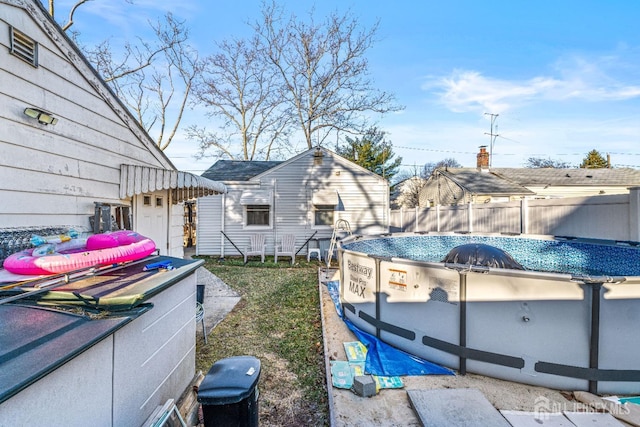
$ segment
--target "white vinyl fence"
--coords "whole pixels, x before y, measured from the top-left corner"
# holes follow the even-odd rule
[[[427,208],[403,209],[390,211],[390,232],[418,232],[441,231],[503,233],[553,235],[640,242],[640,187],[633,187],[629,194],[549,199],[535,199],[501,203],[472,204],[453,206],[439,206]]]

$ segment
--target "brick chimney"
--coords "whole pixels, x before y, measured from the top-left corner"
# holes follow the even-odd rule
[[[477,155],[477,168],[482,169],[487,169],[489,166],[489,154],[486,150],[486,146],[481,146],[479,147],[480,151]]]

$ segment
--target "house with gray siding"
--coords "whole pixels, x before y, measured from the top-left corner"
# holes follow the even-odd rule
[[[385,179],[325,148],[317,147],[301,153],[287,161],[242,161],[220,160],[201,175],[208,179],[224,183],[227,189],[225,194],[199,199],[197,207],[197,242],[196,251],[197,255],[226,256],[238,256],[248,247],[251,234],[265,234],[267,255],[273,255],[275,246],[283,234],[295,234],[297,255],[306,255],[308,249],[327,242],[332,236],[336,222],[340,220],[347,221],[353,233],[366,234],[384,233],[388,231],[389,185]]]
[[[0,153],[0,229],[4,228],[6,234],[15,229],[71,228],[88,232],[126,228],[134,230],[154,240],[161,254],[183,257],[183,201],[224,191],[223,185],[189,173],[177,171],[175,167],[87,61],[79,50],[47,13],[39,0],[0,0]]]
[[[11,254],[30,247],[31,234],[60,234],[72,228],[86,235],[120,229],[133,230],[154,240],[160,256],[153,260],[169,260],[174,268],[165,272],[142,270],[149,259],[75,272],[67,277],[46,276],[47,287],[65,295],[76,295],[88,305],[76,305],[73,311],[50,302],[44,307],[38,304],[48,295],[47,291],[31,299],[29,288],[38,277],[22,282],[0,270],[0,425],[51,425],[140,426],[161,405],[181,397],[195,378],[195,355],[196,271],[203,262],[183,259],[184,201],[224,192],[224,184],[177,170],[46,11],[40,0],[0,0],[0,263]],[[99,296],[84,299],[85,293],[58,289],[68,282],[74,286],[87,285],[82,292],[100,289]],[[129,308],[118,307],[119,293],[134,296]],[[102,293],[101,284],[116,284]]]

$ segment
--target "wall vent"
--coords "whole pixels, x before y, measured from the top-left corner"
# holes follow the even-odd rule
[[[10,26],[10,53],[35,67],[38,67],[38,43],[23,33]]]

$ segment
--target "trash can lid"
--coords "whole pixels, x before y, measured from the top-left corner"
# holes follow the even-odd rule
[[[260,374],[260,360],[251,356],[238,356],[222,359],[214,363],[198,388],[198,403],[217,405],[238,403],[251,395],[257,385]]]

